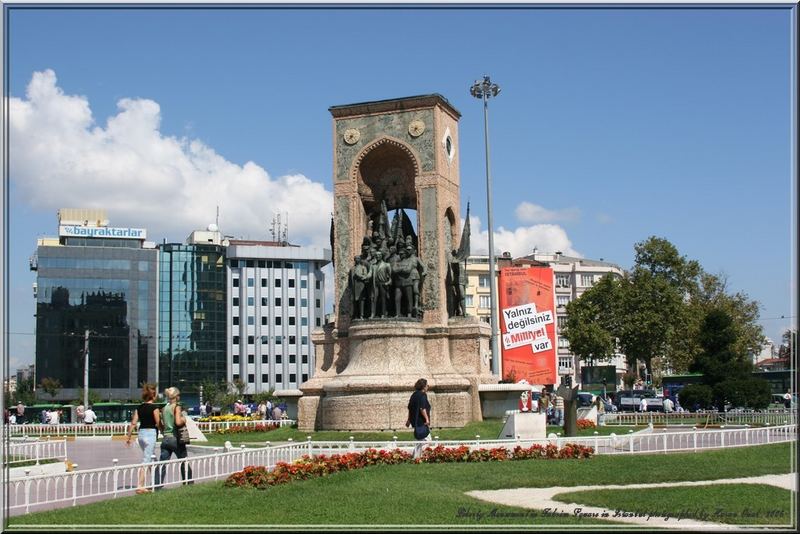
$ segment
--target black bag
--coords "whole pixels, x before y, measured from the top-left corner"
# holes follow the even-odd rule
[[[190,444],[190,436],[188,428],[185,423],[179,427],[176,423],[174,426],[174,434],[177,441],[178,445],[186,445]],[[175,409],[181,409],[177,405]],[[174,411],[173,414],[174,417]]]
[[[415,439],[420,440],[424,439],[429,435],[430,431],[429,427],[425,425],[421,425],[414,428],[414,435]]]

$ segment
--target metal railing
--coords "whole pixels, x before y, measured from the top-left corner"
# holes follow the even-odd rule
[[[797,410],[734,411],[720,412],[715,410],[699,412],[674,412],[670,413],[658,412],[626,412],[606,413],[603,418],[604,425],[635,426],[651,424],[658,425],[708,425],[731,424],[768,424],[772,425],[797,424]]]
[[[6,448],[4,462],[10,467],[14,467],[18,464],[30,461],[35,461],[37,465],[41,460],[66,460],[67,456],[67,452],[66,439],[59,440],[35,441],[11,441]]]
[[[192,482],[221,480],[247,466],[263,466],[271,469],[279,462],[292,462],[305,455],[336,454],[363,451],[370,448],[413,450],[418,442],[391,440],[366,442],[344,441],[316,441],[295,442],[274,446],[234,450],[214,449],[214,453],[186,458],[132,465],[118,466],[116,459],[113,466],[82,471],[78,470],[60,474],[38,475],[10,481],[7,485],[9,511],[16,514],[51,509],[53,504],[77,504],[131,494],[138,488],[139,476],[143,476],[145,488],[154,489],[161,483],[168,487],[184,483],[182,473],[188,475]],[[657,431],[616,436],[570,437],[557,437],[541,439],[494,440],[435,440],[425,445],[453,447],[465,445],[472,449],[540,445],[556,444],[559,448],[569,443],[592,447],[597,454],[630,454],[663,453],[746,446],[792,441],[797,440],[797,427],[792,425],[751,428],[708,430],[689,429],[677,432]]]
[[[105,436],[123,435],[127,433],[130,423],[105,423],[85,424],[71,423],[54,425],[33,423],[35,424],[17,424],[4,426],[9,436],[33,436],[37,437],[52,436],[65,436],[82,437]],[[196,422],[198,428],[203,432],[214,432],[221,429],[227,429],[233,426],[275,425],[281,427],[294,425],[297,421],[289,419],[276,420],[278,421],[260,420],[213,422]]]

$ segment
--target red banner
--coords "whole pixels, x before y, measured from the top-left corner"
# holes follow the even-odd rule
[[[504,378],[512,374],[517,381],[524,378],[531,384],[543,385],[556,383],[556,323],[553,272],[550,267],[512,267],[500,269],[499,278],[499,306],[500,310],[502,367]]]

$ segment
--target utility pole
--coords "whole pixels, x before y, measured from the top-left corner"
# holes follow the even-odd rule
[[[89,379],[89,337],[90,329],[85,329],[84,352],[84,396],[83,401],[85,410],[89,405],[88,401]]]

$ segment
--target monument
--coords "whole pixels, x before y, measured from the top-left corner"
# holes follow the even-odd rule
[[[482,419],[478,385],[498,382],[489,367],[490,325],[464,314],[464,289],[466,285],[466,259],[469,254],[469,222],[460,230],[458,143],[459,112],[440,94],[427,95],[331,107],[334,123],[334,210],[331,232],[334,267],[335,321],[312,333],[316,357],[314,377],[301,385],[303,395],[298,404],[298,428],[302,430],[366,430],[403,429],[407,414],[406,406],[417,378],[429,379],[433,427],[451,427]]]

